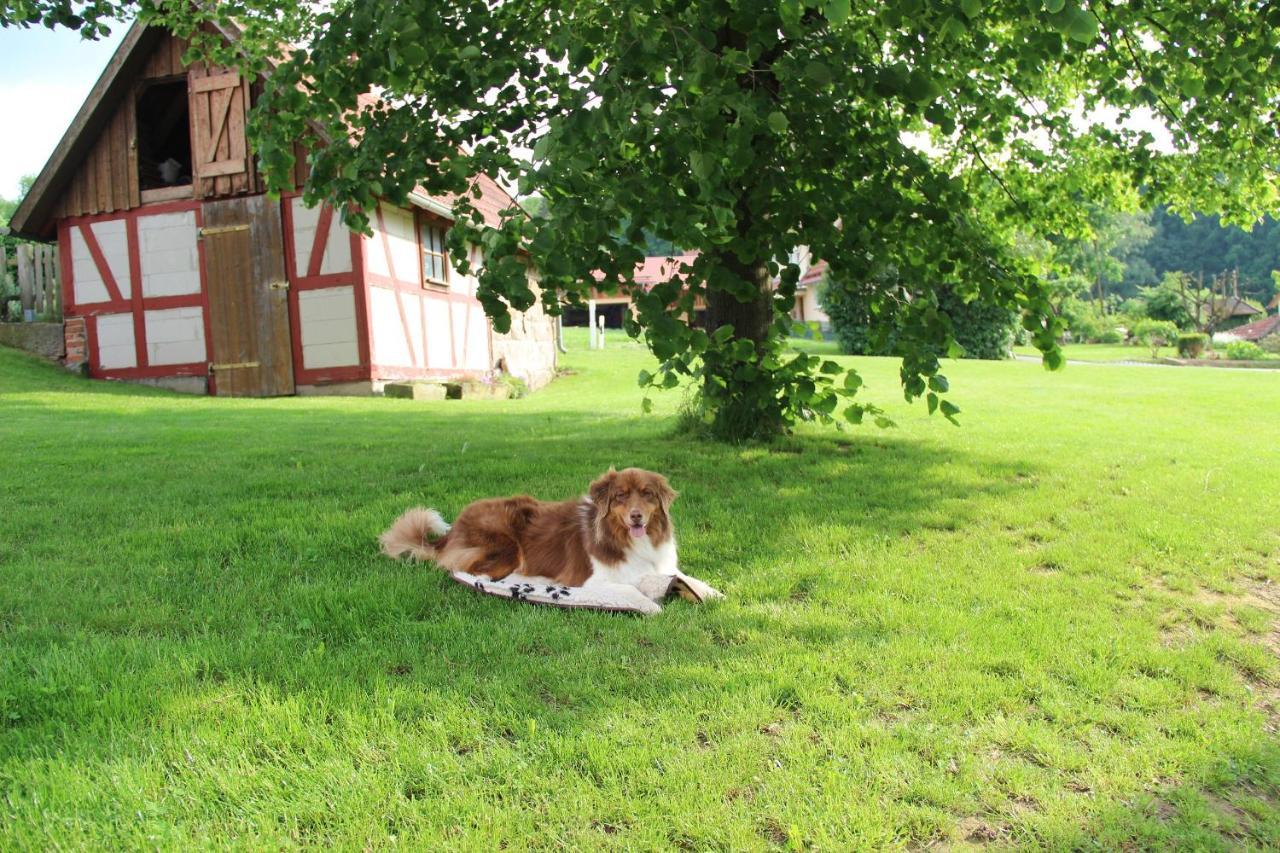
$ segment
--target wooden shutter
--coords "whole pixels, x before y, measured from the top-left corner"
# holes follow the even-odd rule
[[[248,103],[248,86],[237,73],[198,64],[191,67],[189,75],[193,169],[197,197],[205,198],[250,192],[252,188],[252,165],[245,134],[245,122]]]

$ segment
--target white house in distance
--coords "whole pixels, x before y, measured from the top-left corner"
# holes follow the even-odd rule
[[[409,379],[484,378],[502,369],[538,388],[556,371],[555,323],[539,306],[513,317],[511,333],[496,334],[475,296],[477,281],[455,272],[443,244],[453,217],[450,201],[415,191],[408,208],[382,202],[369,214],[374,233],[368,238],[348,231],[329,206],[307,209],[296,191],[274,201],[266,195],[245,135],[245,118],[262,84],[231,69],[181,62],[187,43],[161,28],[136,23],[130,30],[11,221],[12,232],[30,239],[59,242],[67,362],[83,362],[92,377],[141,381],[198,393],[240,396],[377,392],[388,381]],[[492,223],[514,200],[491,179],[482,175],[475,179],[482,196],[476,203]],[[307,174],[302,146],[294,184],[301,188]],[[233,41],[239,33],[221,29],[222,36]]]

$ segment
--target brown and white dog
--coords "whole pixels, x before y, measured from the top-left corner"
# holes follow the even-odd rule
[[[714,589],[680,572],[670,508],[677,495],[662,475],[633,467],[616,472],[612,468],[592,483],[583,498],[550,503],[525,496],[479,500],[464,508],[451,527],[435,509],[408,509],[380,538],[383,552],[390,557],[432,562],[449,571],[499,581],[510,576],[548,581],[568,587],[579,587],[644,613],[659,612],[657,601],[674,587],[684,596],[698,601],[721,596]]]

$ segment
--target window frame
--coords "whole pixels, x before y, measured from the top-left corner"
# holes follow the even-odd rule
[[[420,282],[423,288],[450,289],[451,275],[451,267],[446,242],[448,227],[440,218],[428,215],[419,210],[415,212],[415,233],[418,252]],[[424,240],[424,228],[438,231],[440,239],[439,252],[430,251]],[[427,254],[440,259],[443,275],[441,279],[428,277]]]

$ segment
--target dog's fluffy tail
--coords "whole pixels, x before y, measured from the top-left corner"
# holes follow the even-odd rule
[[[450,528],[437,510],[420,507],[415,507],[402,514],[379,538],[382,551],[385,555],[394,559],[406,557],[411,560],[420,562],[434,559],[438,551],[430,538],[446,535]]]

